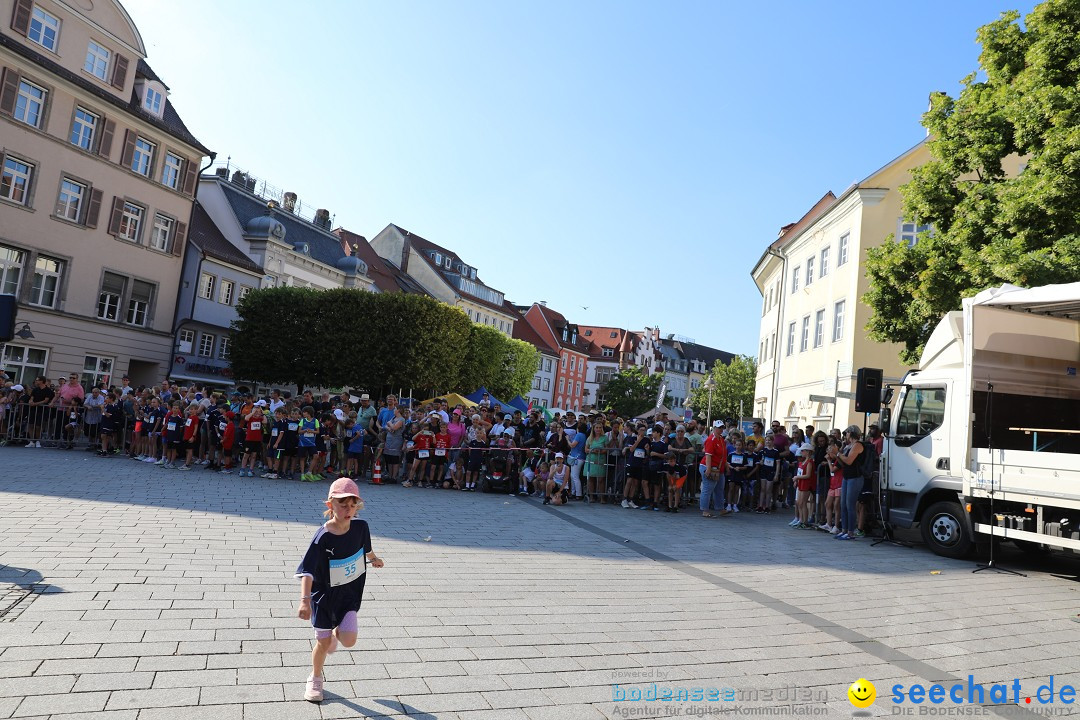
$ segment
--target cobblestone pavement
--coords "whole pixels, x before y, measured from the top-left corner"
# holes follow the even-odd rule
[[[291,575],[320,518],[326,486],[165,470],[119,458],[98,459],[85,453],[0,448],[0,716],[106,720],[316,718],[383,716],[447,720],[455,718],[580,718],[727,715],[852,717],[846,688],[861,676],[877,685],[878,698],[865,715],[940,709],[890,703],[891,686],[976,681],[987,686],[1019,679],[1028,697],[1053,674],[1057,685],[1078,684],[1080,562],[1067,558],[1033,560],[1007,552],[1007,562],[1025,567],[1028,577],[972,572],[973,562],[944,560],[923,549],[834,541],[822,533],[787,529],[786,517],[746,515],[715,519],[596,506],[544,507],[537,500],[392,486],[362,486],[376,550],[388,564],[370,572],[357,647],[334,654],[326,665],[327,697],[320,707],[301,700],[313,638],[311,628],[294,616],[298,587]],[[631,700],[638,693],[698,688],[720,695],[686,702]],[[1019,706],[960,709],[1007,717],[1037,717],[1021,695]]]

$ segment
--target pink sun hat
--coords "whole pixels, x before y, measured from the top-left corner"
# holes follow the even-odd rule
[[[341,477],[334,481],[330,487],[328,494],[328,499],[337,499],[347,497],[354,497],[361,501],[358,487],[352,479],[345,477]]]

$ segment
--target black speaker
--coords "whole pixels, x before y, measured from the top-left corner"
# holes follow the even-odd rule
[[[869,368],[860,368],[857,372],[857,380],[855,396],[855,408],[858,413],[878,413],[881,409],[881,395],[883,376],[883,369]]]
[[[13,339],[15,335],[15,325],[17,304],[15,295],[5,294],[0,294],[0,343],[5,343]]]

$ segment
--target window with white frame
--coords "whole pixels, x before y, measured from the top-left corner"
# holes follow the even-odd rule
[[[570,369],[573,373],[576,369],[576,358],[572,357],[571,356],[570,363]]]
[[[761,340],[759,343],[759,348],[758,363],[759,365],[764,362],[765,358],[765,340]]]
[[[917,221],[913,222],[905,221],[904,218],[898,218],[898,225],[896,237],[901,242],[909,247],[913,247],[917,244],[919,234],[924,233],[931,232],[933,227],[929,224],[919,224]]]
[[[191,354],[192,352],[194,341],[194,331],[190,329],[180,329],[178,336],[178,352],[185,354]]]
[[[845,299],[834,303],[833,335],[832,339],[834,342],[842,340],[845,319],[846,305]]]
[[[56,208],[56,216],[75,222],[80,221],[82,206],[86,192],[86,186],[64,177],[61,182],[60,190]]]
[[[839,238],[838,248],[837,267],[844,265],[848,260],[849,247],[850,237],[850,233],[845,233]]]
[[[36,260],[29,304],[50,308],[55,307],[59,287],[64,267],[64,261],[39,254]]]
[[[217,359],[222,360],[228,360],[228,355],[230,340],[229,336],[223,336],[219,343]]]
[[[28,191],[35,166],[9,156],[4,159],[4,165],[0,181],[0,197],[19,204],[28,205]]]
[[[98,301],[97,318],[114,321],[119,317],[120,304],[126,287],[126,277],[105,271],[103,277]]]
[[[56,52],[57,41],[60,23],[59,19],[35,5],[32,12],[27,37],[32,41],[51,51]]]
[[[565,385],[565,379],[560,377],[559,382],[559,386],[558,391],[561,395],[564,391]]]
[[[22,250],[0,245],[0,294],[18,295],[25,254]]]
[[[550,391],[551,387],[550,386],[550,379],[546,378],[544,379],[543,380],[543,388],[542,388],[544,392]]]
[[[149,141],[141,137],[137,137],[134,146],[134,150],[132,156],[131,169],[136,172],[145,176],[149,176],[150,170],[152,164],[155,145]]]
[[[144,88],[144,96],[143,107],[156,116],[160,116],[163,97],[162,93],[157,91],[151,87],[148,86]]]
[[[818,348],[823,344],[824,334],[824,320],[825,310],[821,309],[815,312],[814,329],[814,348]]]
[[[198,351],[198,355],[201,357],[213,357],[213,350],[216,337],[212,334],[206,333],[201,333]]]
[[[237,304],[243,302],[244,300],[252,290],[252,287],[246,286],[241,285],[238,291],[237,298]]]
[[[441,253],[436,252],[434,255],[434,260],[436,265],[442,265],[443,259],[443,257]]]
[[[14,119],[39,129],[42,121],[45,102],[47,94],[46,90],[26,80],[21,80],[19,84],[14,112]]]
[[[807,260],[806,265],[806,272],[805,285],[808,287],[814,282],[814,267],[815,259],[812,254]]]
[[[565,370],[567,366],[567,356],[562,354],[561,359],[561,367],[564,371]]]
[[[108,67],[111,54],[109,50],[105,48],[93,41],[89,41],[86,58],[84,64],[84,70],[103,81],[106,80]]]
[[[829,270],[830,251],[830,247],[827,246],[821,249],[820,258],[819,276],[824,277],[828,274]]]
[[[8,343],[3,346],[2,367],[14,383],[21,384],[25,387],[30,387],[36,378],[44,375],[47,363],[48,351],[43,349]]]
[[[794,293],[799,290],[799,279],[800,269],[801,268],[797,267],[792,268],[791,292]]]
[[[223,304],[231,305],[233,297],[235,285],[233,281],[223,279],[220,283],[218,301]]]
[[[202,273],[199,285],[199,294],[202,298],[212,300],[214,296],[215,276],[208,273]]]
[[[172,189],[178,189],[180,180],[180,175],[183,162],[183,159],[171,153],[167,153],[163,167],[161,183]]]
[[[606,358],[610,358],[614,356],[614,348],[603,348],[602,352],[602,356]]]
[[[109,387],[113,367],[114,359],[92,355],[88,355],[84,357],[84,367],[81,378],[84,387],[91,387],[99,385],[105,387]]]
[[[550,358],[546,358],[544,362],[545,372],[549,372],[550,373],[552,369],[552,361]]]
[[[144,211],[142,207],[130,202],[124,202],[120,220],[118,236],[124,239],[134,242],[138,242],[139,240]]]
[[[169,246],[169,241],[174,221],[173,219],[160,213],[155,213],[154,224],[151,234],[150,245],[154,250],[167,251]]]
[[[802,325],[800,343],[800,352],[804,352],[808,349],[809,345],[810,321],[810,316],[808,315],[802,319]]]
[[[143,326],[147,324],[149,309],[152,299],[154,286],[144,281],[134,280],[132,284],[132,288],[128,303],[126,323],[138,326]]]
[[[787,345],[786,356],[792,356],[794,352],[795,346],[796,322],[790,322],[788,328]]]
[[[70,141],[73,144],[87,151],[92,151],[94,142],[96,130],[99,122],[99,117],[95,114],[81,107],[77,107],[74,116]]]

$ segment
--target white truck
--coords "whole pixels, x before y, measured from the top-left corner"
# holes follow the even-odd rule
[[[881,426],[888,434],[881,460],[882,516],[898,528],[918,525],[926,544],[938,555],[964,557],[973,547],[1002,537],[1028,552],[1058,547],[1080,555],[1080,334],[1080,286],[1079,282],[1026,289],[1008,285],[983,291],[943,318],[926,344],[918,370],[908,372],[899,386],[887,391]]]

